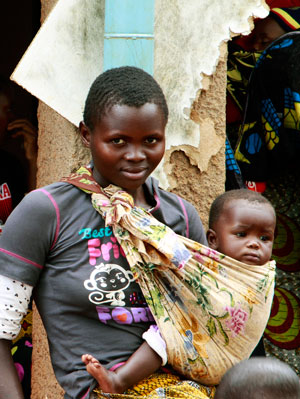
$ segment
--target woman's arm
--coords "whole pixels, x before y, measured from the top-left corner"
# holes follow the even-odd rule
[[[24,399],[24,397],[21,384],[18,377],[17,371],[14,364],[11,353],[11,341],[3,339],[0,339],[0,362],[1,366],[0,381],[0,399]]]
[[[0,379],[0,399],[24,399],[22,388],[12,356],[11,351],[11,341],[18,335],[20,328],[20,324],[23,316],[26,315],[31,294],[33,288],[28,285],[1,275],[0,276],[0,322],[1,326],[0,335],[0,362],[1,366]]]

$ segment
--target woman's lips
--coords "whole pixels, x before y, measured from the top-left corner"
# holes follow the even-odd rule
[[[138,180],[142,178],[146,175],[147,171],[147,168],[145,167],[141,167],[137,168],[138,167],[134,168],[122,169],[122,174],[127,178],[133,180]]]

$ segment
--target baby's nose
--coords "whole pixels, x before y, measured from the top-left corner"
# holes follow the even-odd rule
[[[252,239],[248,242],[248,246],[252,248],[259,248],[259,243],[257,239]]]

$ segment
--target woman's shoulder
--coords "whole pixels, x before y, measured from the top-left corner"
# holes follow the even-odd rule
[[[66,182],[55,182],[48,185],[37,188],[25,196],[31,199],[37,199],[45,197],[46,198],[54,198],[57,200],[66,200],[70,197],[79,196],[83,193],[83,191],[72,185]]]
[[[160,187],[158,180],[152,177],[150,181],[152,188],[154,197],[156,200],[157,206],[164,206],[167,210],[167,203],[170,211],[176,209],[181,212],[187,212],[188,215],[198,214],[194,206],[188,201],[183,198],[177,194],[170,191],[164,189]]]
[[[71,212],[74,206],[79,207],[83,206],[83,202],[86,201],[87,195],[82,191],[68,183],[64,182],[57,182],[38,188],[26,194],[22,201],[20,203],[17,208],[24,211],[33,212],[36,214],[48,213],[47,214],[67,213]]]
[[[207,243],[202,223],[198,213],[194,206],[188,201],[176,194],[163,189],[159,187],[159,183],[155,178],[151,177],[147,182],[149,190],[152,191],[156,204],[152,211],[153,216],[174,230],[178,234],[192,239],[206,245]]]

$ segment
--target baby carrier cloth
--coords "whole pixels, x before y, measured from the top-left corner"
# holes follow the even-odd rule
[[[178,372],[187,378],[208,385],[218,384],[224,373],[235,364],[249,357],[262,336],[270,314],[274,288],[275,262],[271,261],[262,266],[244,264],[187,238],[178,235],[155,218],[143,208],[134,206],[133,197],[120,188],[112,185],[102,189],[92,177],[92,171],[86,167],[81,167],[77,172],[62,180],[74,185],[91,195],[92,204],[105,220],[107,226],[111,226],[114,234],[124,252],[136,280],[139,284],[150,309],[167,346],[168,363]]]

